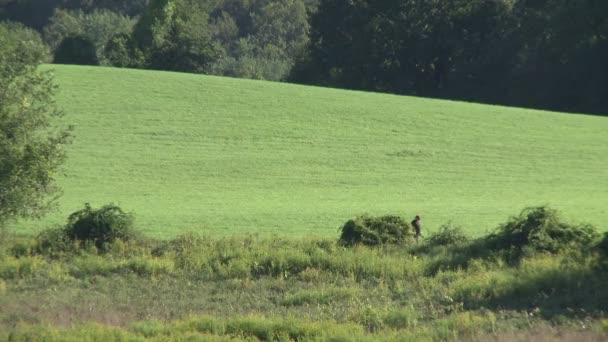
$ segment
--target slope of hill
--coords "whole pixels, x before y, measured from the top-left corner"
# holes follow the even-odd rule
[[[265,82],[164,72],[54,65],[60,92],[57,101],[66,113],[65,121],[76,125],[75,138],[60,183],[64,190],[59,211],[38,222],[20,222],[16,228],[31,232],[65,221],[66,216],[88,202],[95,206],[113,202],[136,214],[138,226],[153,236],[171,236],[184,231],[198,231],[211,234],[260,233],[336,235],[339,226],[353,215],[395,213],[410,217],[419,213],[429,231],[452,219],[475,235],[491,229],[528,205],[550,204],[564,211],[566,217],[601,225],[608,221],[608,118],[567,114]]]

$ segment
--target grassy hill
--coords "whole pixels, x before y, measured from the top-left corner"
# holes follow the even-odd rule
[[[198,231],[211,234],[248,233],[337,236],[336,229],[353,215],[395,213],[409,217],[420,214],[428,231],[452,219],[473,234],[482,234],[528,205],[550,204],[562,210],[567,218],[598,224],[608,223],[608,118],[558,113],[275,83],[175,73],[76,66],[52,66],[61,89],[57,100],[66,113],[65,121],[76,125],[74,141],[60,183],[64,190],[59,211],[38,222],[21,222],[16,227],[29,233],[65,220],[68,214],[82,207],[84,201],[96,206],[114,202],[135,213],[138,225],[152,236],[168,237],[184,231]]]

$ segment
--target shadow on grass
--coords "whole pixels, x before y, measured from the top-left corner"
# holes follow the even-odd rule
[[[455,290],[455,297],[464,304],[464,309],[478,309],[485,308],[495,310],[511,310],[526,311],[533,315],[538,315],[546,319],[557,319],[561,316],[573,318],[602,317],[608,309],[608,276],[607,267],[596,265],[583,266],[579,265],[560,267],[528,267],[524,265],[520,267],[501,272],[493,272],[474,277],[466,284]]]

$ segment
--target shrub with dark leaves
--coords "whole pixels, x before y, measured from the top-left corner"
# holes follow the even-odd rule
[[[585,224],[577,225],[568,224],[562,221],[557,210],[543,206],[524,209],[518,217],[513,217],[506,223],[500,226],[497,232],[488,236],[488,247],[501,250],[527,251],[556,253],[560,251],[573,248],[578,249],[592,244],[599,236],[598,232],[593,226]]]
[[[388,215],[379,217],[363,216],[357,217],[346,222],[341,229],[341,236],[339,242],[345,246],[352,246],[357,244],[361,244],[369,246],[373,246],[385,244],[402,244],[412,242],[414,234],[413,229],[407,221],[398,216]]]
[[[75,212],[69,216],[68,223],[65,230],[67,237],[72,240],[91,241],[100,249],[107,243],[111,243],[116,240],[128,241],[136,237],[133,225],[134,219],[133,215],[126,213],[119,207],[115,205],[106,205],[98,209],[94,209],[87,202],[84,209]]]

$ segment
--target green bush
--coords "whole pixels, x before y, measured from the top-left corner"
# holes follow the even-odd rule
[[[588,246],[600,236],[597,231],[592,225],[573,225],[562,222],[557,210],[543,206],[524,209],[518,217],[513,217],[506,223],[500,226],[497,232],[487,237],[488,247],[499,250],[512,250],[520,255],[525,252],[545,252],[556,253],[563,250]]]
[[[33,250],[34,253],[49,256],[55,258],[59,257],[67,253],[72,253],[76,251],[77,247],[66,234],[66,230],[62,227],[45,230],[38,234]]]
[[[361,244],[371,246],[386,244],[402,244],[413,241],[414,232],[410,224],[399,216],[387,215],[379,217],[361,216],[357,217],[346,222],[341,229],[340,243],[345,246],[351,246]]]
[[[435,246],[445,246],[457,244],[464,242],[468,240],[461,227],[453,225],[452,223],[448,223],[441,226],[437,232],[432,234],[428,239],[429,244]]]
[[[73,213],[69,216],[68,223],[65,230],[66,234],[71,240],[88,241],[92,241],[97,248],[104,248],[104,246],[117,240],[127,241],[133,239],[137,236],[133,226],[134,218],[131,214],[124,212],[120,207],[110,204],[97,209],[93,209],[88,202],[83,209]]]

